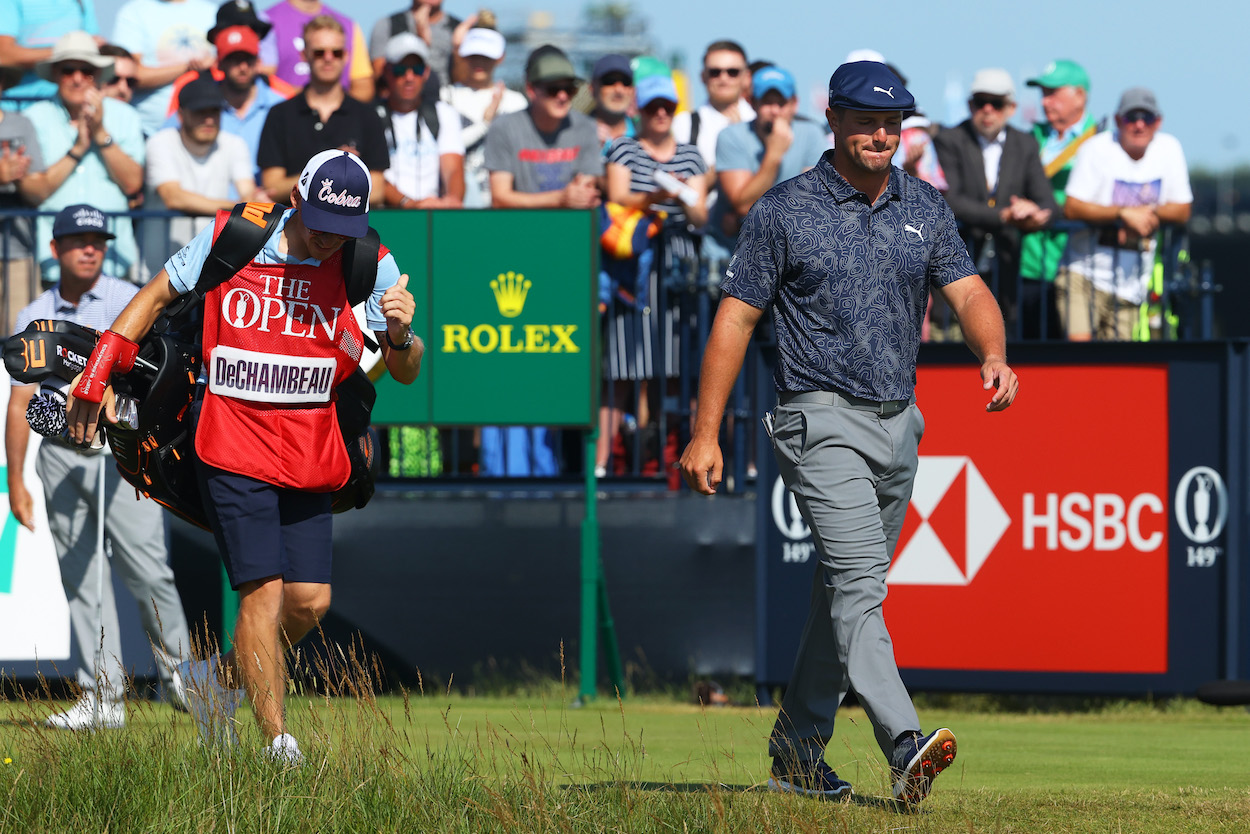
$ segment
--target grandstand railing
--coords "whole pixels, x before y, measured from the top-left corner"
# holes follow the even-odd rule
[[[689,438],[699,368],[719,296],[718,271],[694,259],[670,259],[661,235],[647,312],[652,322],[653,376],[619,385],[604,384],[602,405],[620,405],[628,411],[601,484],[610,489],[676,489],[679,481],[673,465]],[[445,487],[458,483],[469,489],[528,479],[487,478],[479,474],[476,457],[480,430],[455,427],[381,426],[381,478],[419,488],[424,484]],[[1206,340],[1213,336],[1215,294],[1219,291],[1209,268],[1190,259],[1186,228],[1172,225],[1161,230],[1156,264],[1161,273],[1157,303],[1163,325],[1153,337],[1171,340]],[[752,487],[755,458],[755,419],[774,404],[769,374],[771,345],[766,334],[756,334],[728,404],[721,434],[726,468],[725,491],[739,492]],[[106,212],[111,231],[117,224],[133,222],[139,255],[121,277],[143,284],[190,235],[187,216],[174,211]],[[54,216],[55,212],[32,210],[0,211],[0,269],[8,289],[10,264],[24,239],[32,249],[40,244],[31,234],[34,218]],[[582,480],[584,446],[578,432],[553,432],[561,475],[543,482],[566,481],[571,488]],[[1001,273],[999,257],[994,253],[980,264],[985,280],[999,299],[1024,296],[1024,279],[1016,276],[1014,288]],[[1049,322],[1024,322],[1017,307],[1004,305],[1010,343],[1027,343],[1026,332],[1048,333]],[[648,425],[637,425],[637,402],[648,399],[652,418]],[[1050,228],[1061,231],[1081,231],[1086,224],[1063,221]],[[605,328],[603,349],[606,356],[617,337],[612,328]],[[12,321],[7,288],[0,309],[4,322]],[[31,270],[30,298],[41,291],[37,270]],[[932,324],[937,332],[946,324],[939,309]],[[1054,292],[1050,282],[1042,282],[1042,293]],[[968,236],[970,250],[982,244]]]

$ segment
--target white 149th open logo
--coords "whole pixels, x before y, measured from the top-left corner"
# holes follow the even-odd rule
[[[786,488],[782,478],[777,476],[772,492],[771,503],[774,522],[780,532],[792,541],[798,541],[810,537],[811,533],[799,510],[794,496]]]
[[[1178,525],[1186,537],[1197,544],[1206,544],[1216,539],[1222,532],[1227,520],[1229,502],[1226,487],[1219,473],[1210,467],[1198,466],[1188,470],[1178,483],[1175,496],[1175,513]]]

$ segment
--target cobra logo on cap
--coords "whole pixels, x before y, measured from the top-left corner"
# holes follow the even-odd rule
[[[329,204],[351,208],[358,208],[361,204],[361,197],[357,195],[350,195],[345,188],[335,195],[333,190],[334,184],[332,179],[324,179],[322,183],[322,187],[318,194],[318,199]]]

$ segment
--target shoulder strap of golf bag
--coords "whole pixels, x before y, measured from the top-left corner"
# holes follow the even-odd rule
[[[181,323],[186,315],[199,305],[211,290],[227,281],[254,259],[261,250],[287,207],[272,203],[240,203],[233,208],[220,233],[214,241],[194,287],[168,307],[154,327],[155,332],[164,333],[175,323]]]

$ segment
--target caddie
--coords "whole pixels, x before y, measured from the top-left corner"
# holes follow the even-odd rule
[[[343,247],[349,240],[367,236],[371,180],[366,166],[348,151],[326,150],[309,159],[261,250],[244,268],[203,296],[201,385],[193,411],[197,474],[206,514],[232,585],[240,594],[233,650],[181,665],[189,705],[203,741],[238,744],[233,715],[245,691],[250,698],[270,756],[285,762],[303,761],[299,745],[287,729],[283,708],[286,651],[316,626],[331,604],[331,494],[348,480],[351,467],[337,422],[333,389],[355,371],[365,341],[348,302]],[[109,375],[131,369],[141,340],[164,310],[183,294],[192,292],[230,212],[219,212],[215,223],[175,254],[122,312],[97,345],[69,400],[70,434],[79,442],[94,435],[100,417],[117,422]],[[376,334],[387,370],[402,384],[412,384],[419,372],[424,346],[410,328],[416,304],[391,254],[379,245],[375,284],[366,304],[366,323]],[[252,203],[242,214],[258,225],[268,225],[273,205]]]

